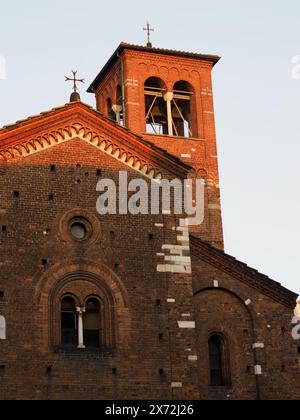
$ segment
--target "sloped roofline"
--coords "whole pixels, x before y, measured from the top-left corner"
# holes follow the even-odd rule
[[[251,287],[256,289],[261,293],[267,296],[273,300],[280,303],[289,308],[294,309],[297,301],[298,295],[282,286],[281,284],[273,280],[267,276],[250,267],[244,263],[203,241],[195,236],[191,235],[190,239],[192,255],[219,269]]]
[[[118,131],[127,137],[131,138],[137,148],[140,146],[140,151],[147,154],[151,154],[153,157],[158,159],[163,165],[162,167],[171,173],[175,174],[181,178],[185,178],[192,168],[175,156],[163,149],[157,146],[152,142],[143,138],[125,127],[121,126],[90,106],[81,102],[74,102],[72,103],[68,103],[63,106],[54,108],[45,112],[27,118],[10,125],[6,125],[0,129],[0,149],[9,146],[10,138],[22,135],[22,133],[39,127],[38,123],[41,122],[47,121],[52,117],[59,116],[63,117],[65,113],[69,114],[72,112],[80,114],[80,110],[86,114],[87,112],[93,117],[104,122],[110,126],[112,130]]]
[[[197,53],[181,51],[176,50],[142,46],[122,42],[107,62],[103,68],[89,87],[87,92],[94,93],[104,77],[117,60],[122,52],[127,49],[130,50],[159,54],[173,56],[207,61],[212,62],[213,66],[215,66],[221,58],[221,57],[217,55],[213,55]]]

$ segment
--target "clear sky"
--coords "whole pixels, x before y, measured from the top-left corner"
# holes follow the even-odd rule
[[[28,0],[24,2],[12,0],[2,2],[0,12],[0,55],[6,59],[6,80],[0,80],[0,126],[66,103],[71,89],[64,82],[64,75],[77,68],[80,75],[90,83],[121,41],[143,44],[147,41],[141,29],[148,19],[155,28],[153,43],[159,47],[220,54],[224,58],[214,69],[214,87],[221,179],[226,251],[300,294],[300,257],[299,253],[300,213],[299,181],[300,177],[299,157],[300,153],[300,80],[292,77],[292,58],[300,55],[300,0],[253,0],[249,2],[237,0],[188,0],[150,0],[103,1],[95,0]],[[82,100],[94,106],[94,99],[81,88]],[[3,71],[0,57],[0,79],[3,78]]]

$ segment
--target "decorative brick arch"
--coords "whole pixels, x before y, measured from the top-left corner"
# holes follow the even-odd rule
[[[6,160],[23,157],[27,157],[48,149],[52,147],[72,140],[78,138],[82,140],[106,154],[119,161],[138,172],[151,179],[162,179],[161,171],[149,161],[149,162],[139,157],[131,151],[120,146],[117,142],[113,141],[106,136],[105,137],[87,126],[80,123],[74,122],[73,124],[61,127],[55,130],[33,138],[22,141],[18,144],[11,147],[9,146],[0,150],[0,163],[8,161]]]
[[[63,296],[75,294],[81,306],[84,304],[84,299],[88,296],[98,296],[105,308],[103,315],[105,319],[105,326],[106,330],[104,339],[106,347],[109,349],[128,347],[130,338],[129,335],[131,319],[129,307],[129,303],[127,291],[119,277],[104,264],[80,259],[76,259],[66,264],[57,264],[46,272],[37,282],[35,300],[37,304],[37,325],[44,325],[43,329],[37,328],[37,341],[39,346],[46,350],[50,347],[56,347],[59,343],[59,319],[57,313],[59,306],[59,301]]]
[[[257,363],[255,352],[252,347],[255,342],[254,323],[252,313],[250,309],[241,298],[231,291],[223,288],[203,288],[195,293],[194,298],[196,311],[197,345],[199,360],[198,364],[200,381],[200,391],[205,392],[209,387],[209,360],[208,345],[209,337],[214,334],[220,334],[226,338],[228,343],[229,356],[232,382],[232,387],[235,397],[239,398],[243,397],[242,390],[249,389],[257,390],[257,378],[255,377],[254,370]],[[216,397],[216,395],[211,394],[206,396],[207,398]],[[249,366],[251,369],[250,373],[245,373]],[[223,398],[222,394],[217,396]],[[256,397],[255,392],[253,397]]]

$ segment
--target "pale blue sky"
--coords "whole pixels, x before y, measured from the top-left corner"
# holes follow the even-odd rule
[[[74,68],[79,70],[79,75],[91,82],[121,40],[144,45],[146,38],[141,29],[148,19],[155,28],[153,43],[159,47],[220,54],[224,58],[214,69],[214,89],[219,150],[226,251],[300,294],[300,262],[298,237],[300,230],[299,164],[300,146],[300,81],[292,79],[292,57],[300,54],[300,0],[254,0],[250,2],[235,0],[190,0],[186,2],[179,0],[128,0],[124,1],[74,0],[28,0],[24,2],[11,0],[1,2],[0,29],[0,56],[5,56],[7,63],[7,80],[0,80],[0,126],[68,102],[70,87],[64,83],[64,75]],[[82,100],[93,105],[93,97],[82,90]]]

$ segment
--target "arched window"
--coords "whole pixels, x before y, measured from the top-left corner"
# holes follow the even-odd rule
[[[65,297],[61,303],[61,345],[69,347],[77,347],[77,336],[78,338],[77,329],[77,311],[75,301],[72,297]]]
[[[84,344],[86,348],[100,348],[100,326],[101,322],[100,317],[100,301],[96,298],[91,298],[87,300],[85,307],[85,312],[83,322],[83,326],[84,330],[83,334],[84,338]]]
[[[210,370],[210,385],[214,387],[225,386],[231,386],[230,364],[228,350],[225,339],[219,334],[213,334],[209,340],[209,348]]]
[[[122,87],[119,85],[118,84],[116,91],[116,104],[115,106],[116,120],[120,125],[124,126],[124,122],[123,103],[123,96]]]
[[[111,119],[115,121],[116,120],[116,116],[114,110],[113,112],[113,107],[111,98],[107,98],[107,116]]]
[[[189,83],[184,81],[180,81],[175,84],[173,90],[172,112],[173,126],[175,136],[188,137],[193,137],[192,127],[191,106],[193,91],[193,89]]]
[[[6,321],[4,317],[5,316],[0,316],[0,340],[6,340]]]
[[[168,135],[168,127],[167,106],[164,97],[166,90],[162,81],[162,80],[156,77],[152,77],[146,80],[144,88],[145,92],[145,109],[146,129],[147,133],[153,134]]]

